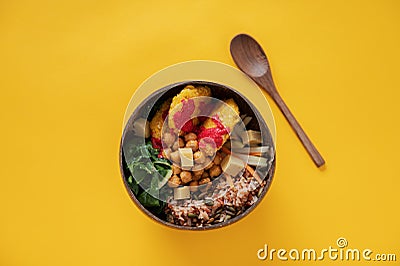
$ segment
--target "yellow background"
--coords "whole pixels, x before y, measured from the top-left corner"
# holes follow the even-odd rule
[[[259,261],[255,252],[266,244],[273,248],[328,248],[341,236],[347,239],[351,248],[369,248],[378,253],[396,253],[398,261],[379,265],[395,265],[399,260],[400,215],[398,210],[400,182],[399,170],[400,130],[398,123],[400,92],[399,66],[400,58],[400,6],[399,1],[148,1],[0,1],[0,105],[1,129],[0,144],[1,158],[0,177],[0,265],[252,265],[293,264],[293,262]],[[326,159],[327,167],[323,171],[316,169],[287,123],[271,101],[277,128],[277,170],[271,189],[261,204],[244,220],[223,229],[205,232],[189,232],[170,229],[153,222],[137,209],[127,195],[119,174],[118,153],[124,111],[135,89],[151,74],[171,64],[194,59],[214,60],[234,65],[229,53],[229,42],[234,35],[242,32],[250,33],[262,44],[270,57],[274,78],[282,96]],[[339,265],[326,259],[321,265]]]

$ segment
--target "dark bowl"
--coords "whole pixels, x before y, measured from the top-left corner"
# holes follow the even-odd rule
[[[274,149],[274,159],[265,177],[263,176],[266,183],[257,201],[240,214],[224,222],[202,227],[195,227],[183,226],[170,223],[162,219],[143,206],[132,191],[127,180],[131,172],[127,169],[123,149],[124,142],[129,140],[130,136],[134,133],[131,132],[133,121],[143,113],[150,113],[152,116],[151,109],[156,103],[174,96],[182,90],[185,86],[190,84],[195,85],[207,85],[212,91],[213,97],[221,99],[226,98],[233,98],[240,108],[241,113],[250,114],[253,118],[247,127],[254,130],[262,130],[263,145],[268,145],[274,147],[273,139],[269,129],[261,114],[247,98],[236,90],[225,85],[207,81],[185,81],[172,84],[162,88],[151,94],[138,105],[126,124],[121,139],[119,155],[120,170],[125,187],[128,194],[137,207],[153,220],[163,225],[174,228],[184,230],[192,230],[199,231],[218,228],[232,224],[248,215],[261,201],[265,196],[271,184],[274,175],[276,162]]]

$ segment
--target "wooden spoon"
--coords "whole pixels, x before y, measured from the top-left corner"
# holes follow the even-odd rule
[[[289,109],[279,94],[273,81],[269,63],[265,53],[260,45],[251,36],[244,34],[239,34],[232,39],[230,46],[230,51],[234,61],[238,67],[268,93],[278,106],[295,132],[318,168],[326,163],[325,162],[321,155],[306,134]]]

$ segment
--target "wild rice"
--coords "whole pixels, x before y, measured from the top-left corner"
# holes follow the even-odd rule
[[[243,174],[233,179],[233,186],[231,187],[225,178],[221,176],[215,184],[207,191],[202,192],[197,198],[193,194],[191,199],[177,201],[169,197],[165,211],[167,215],[167,221],[179,225],[193,227],[200,227],[227,221],[243,213],[243,211],[255,203],[258,199],[265,185],[265,181],[260,185],[256,179],[249,176],[245,170]]]

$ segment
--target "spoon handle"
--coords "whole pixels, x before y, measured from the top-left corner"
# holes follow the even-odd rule
[[[317,167],[320,167],[325,164],[325,161],[321,155],[311,141],[302,128],[277,91],[273,92],[275,93],[271,93],[271,96],[287,120],[309,154]]]

